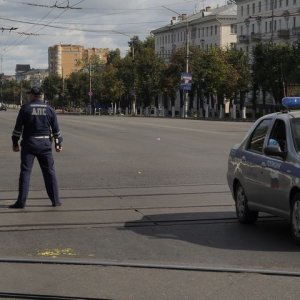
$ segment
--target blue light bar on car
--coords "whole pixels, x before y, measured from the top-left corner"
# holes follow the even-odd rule
[[[282,100],[282,104],[285,108],[290,109],[300,109],[300,97],[284,97]]]

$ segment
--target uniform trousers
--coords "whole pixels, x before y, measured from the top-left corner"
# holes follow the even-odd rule
[[[21,141],[21,167],[19,179],[19,193],[17,202],[22,205],[25,206],[25,205],[29,190],[30,178],[33,165],[35,157],[38,160],[43,176],[47,193],[53,205],[60,204],[57,180],[55,171],[54,166],[54,161],[52,153],[52,144],[50,138],[37,138],[31,137]]]

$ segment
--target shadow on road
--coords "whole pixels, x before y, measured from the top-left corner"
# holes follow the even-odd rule
[[[255,225],[248,225],[240,224],[235,218],[233,213],[219,212],[200,212],[195,213],[175,213],[165,214],[145,215],[139,220],[124,223],[126,230],[131,230],[138,234],[164,239],[175,239],[206,246],[211,247],[224,249],[239,250],[297,252],[300,250],[300,246],[295,245],[292,240],[289,233],[289,222],[275,217],[261,217]]]

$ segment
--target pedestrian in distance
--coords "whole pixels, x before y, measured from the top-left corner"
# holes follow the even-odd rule
[[[30,99],[29,103],[24,104],[20,109],[12,135],[13,151],[18,153],[21,148],[21,160],[19,182],[19,192],[17,201],[8,208],[13,208],[20,209],[25,207],[28,194],[31,172],[35,157],[38,161],[43,175],[47,193],[51,201],[53,207],[61,206],[58,189],[58,185],[54,165],[54,161],[52,153],[52,140],[54,139],[56,153],[62,151],[62,138],[54,109],[43,102],[43,93],[40,87],[35,86],[28,92]],[[19,146],[19,141],[22,136],[22,139]]]

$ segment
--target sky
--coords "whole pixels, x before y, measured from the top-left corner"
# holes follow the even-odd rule
[[[14,75],[16,64],[29,64],[32,69],[48,69],[48,48],[57,44],[72,44],[81,45],[85,48],[108,48],[112,50],[119,48],[123,57],[128,50],[128,43],[131,37],[138,36],[140,40],[144,40],[150,35],[152,30],[162,27],[170,23],[172,17],[184,13],[190,15],[208,6],[215,7],[219,5],[225,5],[225,0],[0,0],[0,47],[0,73],[7,75]]]

